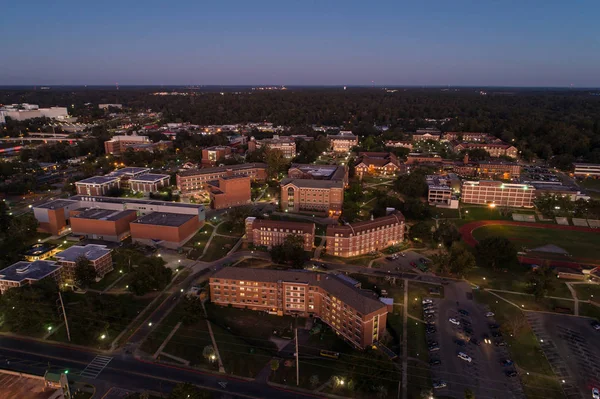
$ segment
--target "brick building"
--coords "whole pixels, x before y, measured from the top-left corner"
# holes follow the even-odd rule
[[[201,164],[205,166],[213,166],[218,165],[218,163],[230,157],[232,153],[231,147],[225,146],[215,146],[202,149],[202,155]]]
[[[223,176],[216,180],[207,182],[207,187],[210,197],[211,208],[216,209],[223,209],[235,206],[247,205],[251,203],[251,179],[247,176]]]
[[[420,129],[415,132],[412,136],[412,141],[415,142],[431,140],[435,141],[439,141],[441,138],[441,131],[432,128],[429,128],[425,129]]]
[[[507,156],[513,158],[518,158],[518,152],[517,148],[509,144],[501,143],[459,143],[453,145],[453,151],[458,152],[465,150],[467,151],[469,150],[480,149],[484,150],[490,154],[490,156],[495,157]]]
[[[252,217],[247,217],[245,223],[246,241],[256,246],[264,246],[270,249],[272,246],[282,244],[287,236],[292,235],[298,235],[303,237],[304,241],[304,251],[312,251],[315,235],[315,223],[283,221],[259,219]]]
[[[347,257],[357,256],[380,250],[392,245],[398,244],[404,240],[404,216],[399,212],[395,212],[387,216],[377,218],[373,220],[343,225],[328,225],[326,232],[326,237],[327,253],[334,256]]]
[[[182,194],[192,194],[202,192],[206,190],[207,182],[227,176],[248,176],[253,181],[265,181],[267,176],[266,171],[267,165],[263,163],[249,163],[251,164],[234,165],[219,167],[197,169],[193,169],[181,172],[177,174],[177,186]]]
[[[160,191],[163,188],[169,186],[170,179],[170,175],[160,174],[155,174],[150,173],[129,179],[129,188],[134,192],[152,193]]]
[[[138,178],[146,174],[150,173],[150,169],[142,167],[126,167],[124,168],[118,169],[108,174],[107,176],[119,178],[121,188],[130,188],[129,182],[131,179]]]
[[[108,195],[111,190],[120,188],[120,179],[115,176],[96,176],[81,180],[75,183],[77,194],[81,195],[94,196],[103,196]]]
[[[344,189],[348,181],[348,171],[345,166],[331,165],[314,165],[292,164],[288,172],[289,177],[281,180],[280,185],[281,194],[280,199],[281,209],[286,212],[300,212],[324,214],[331,217],[340,215],[342,209]]]
[[[359,152],[359,157],[355,164],[355,171],[357,176],[362,179],[364,175],[381,176],[393,176],[401,171],[400,164],[397,158],[394,154],[386,152]]]
[[[80,257],[87,258],[96,271],[97,277],[97,281],[101,279],[108,273],[113,270],[111,250],[103,245],[89,244],[84,246],[73,246],[59,253],[55,257],[57,260],[58,265],[62,266],[61,273],[61,278],[63,283],[73,284],[75,277],[75,269],[77,261]]]
[[[414,149],[413,148],[413,142],[409,140],[388,140],[383,144],[387,147],[402,148],[406,148],[410,150]]]
[[[313,316],[319,318],[352,345],[360,349],[366,348],[377,342],[384,334],[387,316],[387,308],[373,293],[360,289],[360,283],[352,281],[345,276],[333,275],[300,271],[288,271],[226,267],[216,272],[209,280],[211,301],[217,305],[241,308],[281,315],[297,315],[303,317]]]
[[[414,153],[409,153],[406,161],[406,165],[427,164],[432,165],[430,164],[438,165],[442,164],[443,160],[438,154]]]
[[[466,142],[488,142],[494,140],[493,136],[487,133],[477,132],[447,132],[443,134],[443,139],[449,141],[454,141],[456,140]]]
[[[492,207],[498,206],[509,207],[533,207],[533,201],[535,197],[535,189],[532,185],[523,184],[503,183],[499,181],[464,181],[462,185],[461,194],[461,202],[469,204],[477,204],[488,205]]]
[[[61,281],[61,273],[60,275],[61,266],[54,261],[42,260],[37,260],[33,262],[21,261],[13,264],[1,270],[0,271],[0,294],[4,294],[8,288],[20,287],[25,285],[34,283],[43,279],[49,278],[54,280],[58,285]]]
[[[133,242],[151,246],[160,246],[168,248],[176,249],[181,247],[194,236],[203,225],[204,221],[199,220],[197,216],[189,214],[181,214],[162,212],[153,212],[137,219],[130,224],[131,234]]]
[[[290,137],[274,135],[271,139],[256,140],[253,136],[248,143],[248,151],[250,152],[258,150],[264,148],[271,150],[277,150],[282,152],[285,157],[290,159],[296,157],[296,144],[294,138]]]
[[[85,208],[80,208],[70,212],[70,225],[73,235],[78,236],[83,236],[89,239],[117,242],[121,242],[130,236],[130,230],[129,226],[137,217],[135,210],[126,210],[122,211],[109,209]]]
[[[109,140],[104,142],[105,149],[105,153],[108,154],[118,155],[126,151],[128,147],[140,144],[149,144],[151,143],[150,139],[146,136],[128,135],[118,135],[113,137]]]
[[[327,138],[330,142],[331,150],[335,153],[350,153],[352,148],[358,145],[359,141],[358,136],[354,135],[351,131],[341,131],[336,135],[327,135]]]

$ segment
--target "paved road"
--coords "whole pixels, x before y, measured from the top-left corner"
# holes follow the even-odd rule
[[[178,382],[188,382],[206,389],[225,393],[237,398],[279,398],[288,399],[321,397],[316,395],[298,393],[269,386],[265,384],[218,375],[180,367],[157,364],[134,359],[132,356],[120,355],[114,356],[107,365],[94,380],[78,376],[95,357],[98,353],[32,341],[23,340],[6,337],[0,337],[0,367],[18,371],[41,375],[50,367],[52,371],[60,371],[69,370],[70,378],[87,382],[102,381],[118,387],[139,390],[168,391]]]

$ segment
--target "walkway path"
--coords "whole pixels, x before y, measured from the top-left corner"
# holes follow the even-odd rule
[[[519,295],[528,296],[532,296],[534,295],[526,293],[515,291],[504,290],[496,289],[491,289],[489,288],[485,290],[491,292],[505,293]],[[576,301],[577,303],[577,299],[562,297],[549,296],[545,296],[545,298],[555,299],[569,301]]]
[[[574,302],[574,314],[577,316],[579,316],[579,300],[577,296],[577,294],[575,290],[572,286],[571,283],[567,282],[566,284],[568,288],[572,295]]]
[[[208,318],[207,312],[204,303],[204,301],[201,301],[209,332],[213,346],[217,359],[219,368],[219,372],[224,373],[225,373],[224,365],[223,364],[215,338],[212,329],[211,324]]]
[[[125,273],[109,285],[103,290],[102,289],[102,293],[106,293],[107,292],[111,289],[128,274],[126,273]]]
[[[202,258],[206,253],[206,252],[209,247],[214,236],[217,235],[217,231],[219,226],[225,222],[221,222],[214,226],[213,224],[213,230],[210,237],[209,238],[206,243],[204,249],[202,253],[196,260],[198,260]]]
[[[162,343],[153,356],[156,359],[158,356],[163,350],[180,327],[182,323],[178,322],[166,338]]]

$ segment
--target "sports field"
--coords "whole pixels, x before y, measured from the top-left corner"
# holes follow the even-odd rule
[[[472,231],[473,237],[478,241],[488,237],[499,236],[507,238],[513,242],[520,252],[524,248],[530,249],[549,244],[553,244],[562,248],[569,252],[575,258],[600,259],[600,235],[596,232],[578,231],[529,227],[506,225],[490,225],[477,228]]]

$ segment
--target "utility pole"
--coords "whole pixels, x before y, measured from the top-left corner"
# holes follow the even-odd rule
[[[62,310],[62,311],[64,318],[68,339],[69,343],[71,340],[70,336],[70,332],[67,319],[66,313],[63,302],[62,297],[60,290],[59,291],[59,297]]]
[[[299,386],[299,351],[298,338],[298,334],[297,325],[295,329],[296,350],[296,372],[297,382],[297,386]]]

